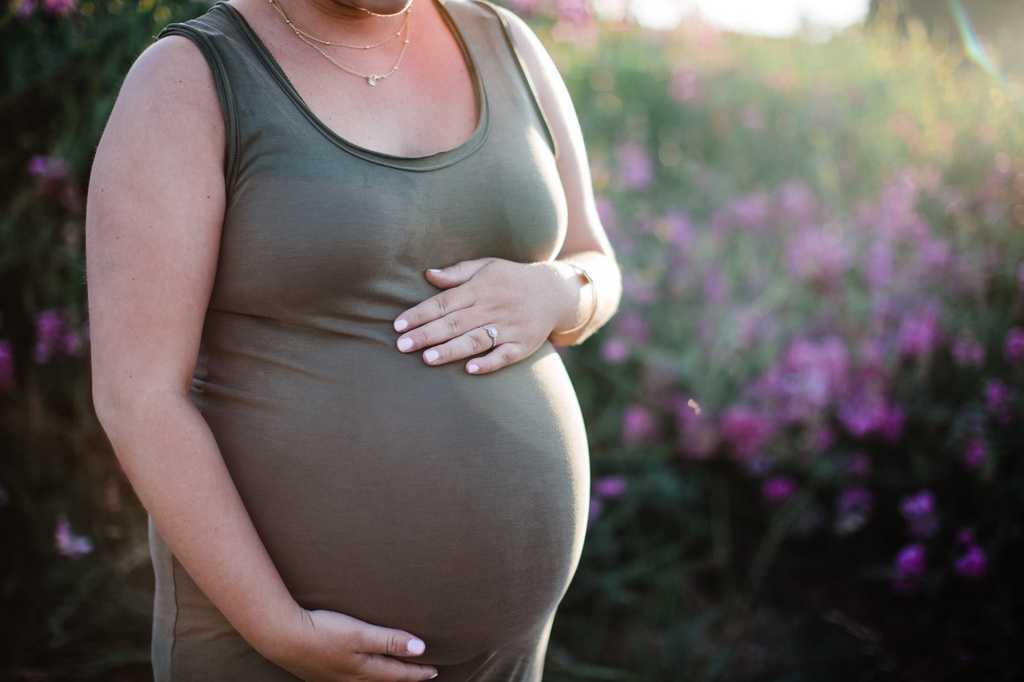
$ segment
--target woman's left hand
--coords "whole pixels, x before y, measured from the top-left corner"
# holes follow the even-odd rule
[[[556,328],[572,327],[579,292],[567,284],[567,278],[561,269],[569,266],[552,262],[524,264],[495,258],[459,262],[444,269],[426,271],[429,282],[443,291],[402,313],[394,323],[395,330],[402,333],[397,342],[398,349],[405,353],[422,351],[423,360],[429,365],[441,365],[471,357],[465,368],[470,374],[486,374],[523,360],[537,350]],[[497,336],[493,341],[484,326],[497,329]]]

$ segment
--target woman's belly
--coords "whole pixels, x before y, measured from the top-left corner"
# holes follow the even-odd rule
[[[395,350],[392,339],[355,338],[279,326],[273,334],[238,332],[218,337],[222,345],[207,344],[192,396],[210,425],[254,523],[289,588],[304,608],[336,610],[375,624],[405,629],[427,641],[426,663],[451,664],[468,660],[500,645],[536,634],[563,596],[582,548],[589,474],[586,441],[575,395],[558,356],[547,344],[527,360],[487,376],[468,376],[462,362],[442,367],[427,367],[416,353],[408,357]]]

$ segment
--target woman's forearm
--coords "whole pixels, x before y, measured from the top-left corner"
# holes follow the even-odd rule
[[[557,345],[574,345],[582,342],[596,331],[612,317],[618,308],[621,291],[621,273],[614,257],[599,251],[587,251],[564,255],[553,263],[562,265],[563,272],[567,272],[566,284],[574,290],[576,303],[551,334],[550,340]],[[574,266],[586,274],[581,276]]]
[[[97,411],[125,472],[171,550],[198,585],[242,636],[267,656],[275,644],[287,639],[287,631],[301,622],[302,612],[287,590],[252,523],[207,424],[186,396],[167,390],[113,399],[96,392]]]

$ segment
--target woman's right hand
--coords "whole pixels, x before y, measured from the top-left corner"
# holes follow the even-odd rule
[[[423,642],[407,632],[372,625],[343,614],[323,610],[309,611],[302,609],[290,632],[264,647],[257,646],[263,655],[275,663],[308,682],[417,682],[437,677],[437,671],[435,667],[408,663],[394,657],[414,657],[422,654],[426,648]]]

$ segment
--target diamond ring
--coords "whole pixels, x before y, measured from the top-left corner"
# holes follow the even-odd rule
[[[487,333],[491,340],[491,349],[493,349],[497,344],[498,331],[496,327],[492,325],[485,325],[480,328]]]

